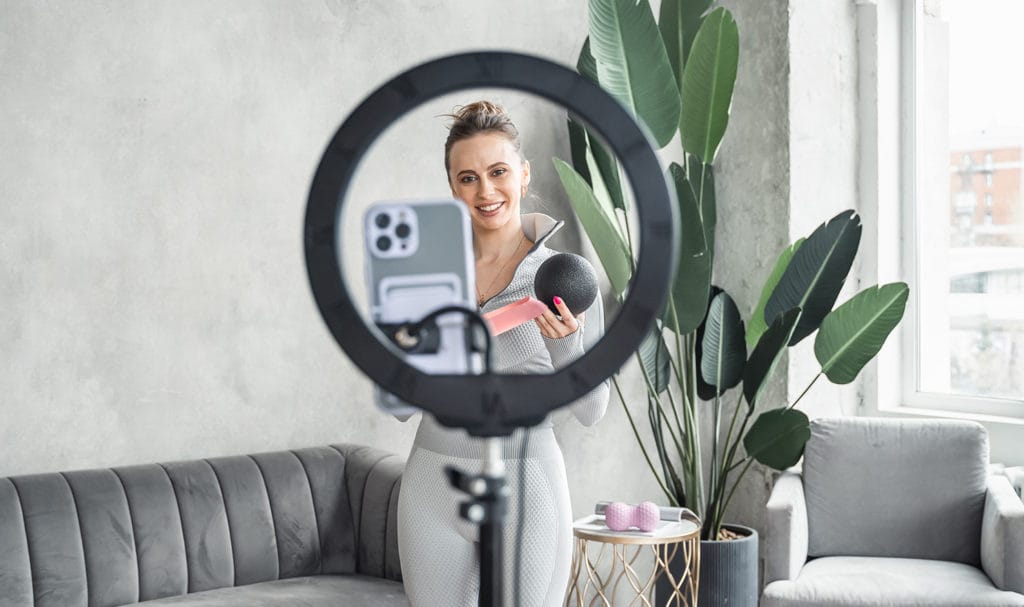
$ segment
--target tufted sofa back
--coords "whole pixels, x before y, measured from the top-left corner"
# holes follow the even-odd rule
[[[358,573],[401,580],[396,535],[398,480],[403,464],[398,457],[367,447],[340,445],[300,450],[162,464],[0,478],[0,604],[4,607],[110,607],[206,590],[300,576]]]

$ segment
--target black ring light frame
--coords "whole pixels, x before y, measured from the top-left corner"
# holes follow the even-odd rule
[[[384,84],[361,103],[339,128],[323,155],[312,183],[305,219],[305,247],[308,274],[317,305],[334,338],[362,372],[396,396],[433,414],[444,426],[461,427],[478,436],[503,436],[517,428],[537,425],[549,412],[586,394],[620,369],[648,334],[663,307],[674,276],[678,249],[678,215],[675,198],[646,132],[616,100],[598,86],[573,71],[545,59],[509,52],[476,52],[440,58],[414,67]],[[404,362],[398,349],[386,343],[363,320],[346,288],[338,258],[344,244],[340,227],[344,200],[358,165],[377,137],[394,121],[426,101],[457,90],[484,87],[518,89],[562,105],[600,135],[617,155],[631,184],[638,209],[640,250],[629,293],[616,317],[601,340],[572,364],[546,375],[505,374],[459,375],[428,374]]]

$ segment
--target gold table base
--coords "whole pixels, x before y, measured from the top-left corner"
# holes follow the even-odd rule
[[[631,607],[635,606],[654,607],[695,607],[697,602],[700,556],[699,533],[694,533],[684,538],[664,541],[629,541],[635,538],[600,537],[577,532],[569,584],[564,603],[565,607]],[[634,565],[642,553],[653,555],[654,563],[648,576],[642,575]],[[655,598],[655,585],[664,576],[667,580],[671,596]],[[677,579],[667,565],[675,559],[682,559],[682,575]],[[614,603],[620,589],[630,588],[631,593],[627,603]]]

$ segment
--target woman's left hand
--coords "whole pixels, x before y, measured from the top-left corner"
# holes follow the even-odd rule
[[[561,298],[555,296],[554,303],[559,312],[558,317],[548,309],[540,316],[535,319],[542,335],[550,339],[558,339],[575,333],[584,319],[584,313],[581,313],[578,317],[574,317]]]

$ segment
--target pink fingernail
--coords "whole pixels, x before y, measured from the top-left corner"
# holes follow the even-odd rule
[[[553,299],[554,303],[557,305],[561,305],[563,304],[563,300],[560,297],[556,296]]]

